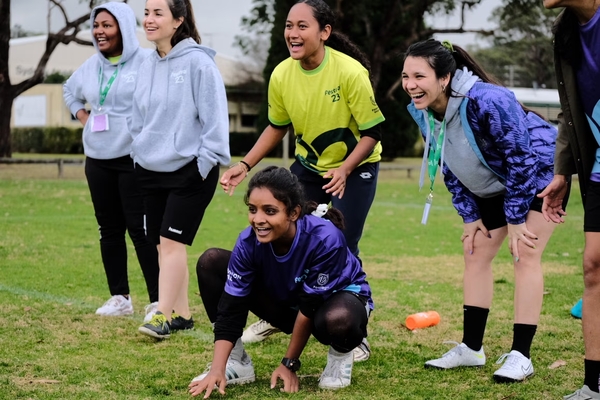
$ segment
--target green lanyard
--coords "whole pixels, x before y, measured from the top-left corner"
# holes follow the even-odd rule
[[[102,88],[103,78],[103,73],[102,66],[99,70],[99,105],[98,110],[101,110],[104,103],[106,99],[108,93],[118,74],[119,70],[119,66],[118,66],[108,81],[104,89]],[[122,67],[125,63],[120,64]]]
[[[428,172],[431,183],[430,186],[430,192],[433,192],[433,187],[442,152],[443,143],[445,130],[445,119],[441,122],[440,132],[434,149],[430,149],[428,155]],[[429,116],[430,132],[432,139],[435,127],[435,120],[432,112],[430,110],[428,113]]]
[[[441,159],[445,129],[445,119],[441,122],[440,132],[435,147],[428,149],[428,172],[431,183],[430,186],[430,192],[426,199],[426,202],[421,222],[424,226],[427,222],[433,198],[433,188],[437,171]],[[435,120],[432,111],[428,111],[431,138],[434,140],[433,136],[435,129]]]

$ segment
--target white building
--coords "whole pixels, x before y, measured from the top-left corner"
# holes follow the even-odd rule
[[[30,89],[18,97],[13,104],[11,127],[50,126],[80,126],[78,121],[71,116],[62,99],[62,85],[48,84],[40,84]],[[11,39],[9,53],[9,74],[12,84],[18,83],[32,76],[45,49],[47,36],[40,36]],[[228,90],[228,103],[230,119],[230,132],[255,132],[254,122],[258,113],[263,90],[258,89],[240,90]],[[68,45],[59,44],[52,54],[46,66],[46,74],[57,72],[68,76],[95,52],[94,47],[81,45],[73,42]],[[242,62],[217,52],[215,60],[227,88],[232,89],[250,81],[261,82],[262,78],[260,68],[247,62]],[[142,47],[154,48],[154,44],[147,41],[142,29],[138,28],[138,38]],[[88,29],[77,36],[85,40],[91,40],[91,33]]]

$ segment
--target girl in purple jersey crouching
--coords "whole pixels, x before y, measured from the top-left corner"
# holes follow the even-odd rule
[[[249,311],[291,336],[287,351],[271,377],[271,388],[275,387],[279,378],[283,381],[283,392],[296,392],[300,389],[297,371],[301,368],[300,357],[311,334],[321,343],[330,346],[325,369],[319,380],[319,387],[326,389],[342,388],[350,385],[353,362],[353,351],[367,335],[368,318],[373,306],[370,288],[360,262],[349,250],[342,232],[344,219],[338,210],[305,202],[303,190],[296,176],[286,169],[272,166],[259,171],[250,181],[245,198],[250,226],[241,232],[232,252],[221,249],[209,249],[200,256],[197,267],[199,289],[208,317],[214,326],[215,344],[213,359],[206,371],[194,379],[190,385],[190,393],[195,396],[206,391],[206,398],[217,387],[223,395],[226,384],[241,384],[255,381],[254,367],[242,344],[241,337]]]

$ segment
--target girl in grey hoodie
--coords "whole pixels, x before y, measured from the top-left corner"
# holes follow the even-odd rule
[[[191,328],[193,324],[188,302],[188,287],[189,277],[186,245],[191,245],[199,227],[205,210],[214,195],[219,175],[219,166],[230,163],[228,114],[224,83],[213,58],[216,52],[199,44],[200,40],[194,21],[194,14],[189,0],[146,0],[144,25],[147,39],[156,43],[156,51],[139,67],[139,81],[135,90],[132,125],[132,155],[145,201],[147,217],[146,228],[149,239],[158,246],[160,270],[158,311],[150,321],[139,328],[141,333],[160,339],[169,337],[172,330]]]
[[[109,2],[95,8],[91,11],[92,40],[97,53],[92,56],[77,69],[64,85],[64,99],[71,112],[84,125],[83,136],[84,149],[86,157],[85,170],[99,228],[101,254],[112,298],[97,310],[96,314],[115,316],[133,314],[133,307],[129,293],[125,231],[129,232],[146,282],[150,303],[146,308],[146,319],[150,320],[158,300],[158,256],[156,247],[147,240],[144,229],[143,199],[137,185],[130,153],[132,139],[129,131],[133,94],[138,75],[136,70],[152,50],[141,48],[136,36],[136,20],[132,9],[126,4],[118,2]],[[91,108],[89,113],[84,106],[87,102]]]

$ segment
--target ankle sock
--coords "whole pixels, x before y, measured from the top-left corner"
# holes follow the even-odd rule
[[[463,308],[464,313],[463,322],[463,337],[462,342],[474,351],[479,351],[481,348],[489,311],[489,309],[474,306],[464,305]]]
[[[600,372],[600,361],[596,360],[591,360],[585,359],[584,362],[585,371],[584,384],[588,386],[592,391],[596,392],[600,392],[599,388]]]
[[[518,351],[526,357],[530,359],[530,348],[535,334],[537,329],[537,325],[521,324],[513,324],[513,341],[511,350],[515,350]]]

